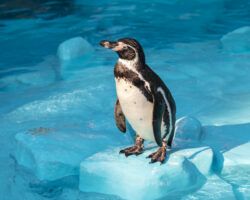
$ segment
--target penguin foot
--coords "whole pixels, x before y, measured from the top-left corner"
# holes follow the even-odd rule
[[[143,144],[144,140],[138,136],[137,136],[135,145],[131,147],[126,148],[122,150],[118,153],[121,153],[119,154],[124,153],[126,157],[130,156],[131,155],[136,155],[136,156],[142,153],[143,153]]]
[[[164,143],[162,147],[161,147],[155,152],[149,155],[147,158],[151,158],[151,159],[150,163],[161,162],[161,164],[165,161],[166,155],[166,146]]]
[[[130,156],[131,155],[138,155],[142,153],[143,153],[143,148],[136,146],[131,146],[133,147],[129,147],[124,149],[120,151],[120,153],[124,153],[126,157]]]

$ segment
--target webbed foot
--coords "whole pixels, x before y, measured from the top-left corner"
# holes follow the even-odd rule
[[[165,161],[166,155],[167,146],[165,142],[163,142],[162,148],[161,146],[156,152],[155,152],[149,155],[147,158],[151,158],[151,162],[150,163],[160,162],[163,163]]]
[[[132,155],[138,155],[142,153],[143,153],[143,144],[144,140],[141,137],[137,136],[135,145],[131,147],[126,148],[120,151],[119,153],[124,153],[126,157]]]

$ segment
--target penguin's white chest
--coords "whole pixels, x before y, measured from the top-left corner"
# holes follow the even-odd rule
[[[153,131],[152,121],[153,115],[153,103],[149,102],[139,89],[130,82],[125,80],[121,78],[117,78],[115,79],[116,83],[116,89],[118,98],[123,112],[126,118],[138,135],[147,140],[155,141]]]

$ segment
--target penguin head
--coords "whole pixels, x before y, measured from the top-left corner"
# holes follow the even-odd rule
[[[144,63],[145,61],[144,53],[142,48],[139,42],[134,39],[130,38],[123,38],[116,41],[110,41],[104,40],[100,42],[100,45],[106,48],[111,49],[117,53],[119,57],[120,58],[126,60],[137,60]]]

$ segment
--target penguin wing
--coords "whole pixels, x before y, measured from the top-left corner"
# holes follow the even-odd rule
[[[118,99],[117,99],[115,107],[115,115],[116,125],[119,129],[121,131],[125,133],[126,132],[126,128],[125,117],[123,113]]]
[[[154,97],[153,108],[153,128],[154,136],[156,143],[160,146],[162,146],[161,127],[162,119],[164,112],[165,107],[164,100],[162,96],[159,92],[157,92],[152,96]]]

